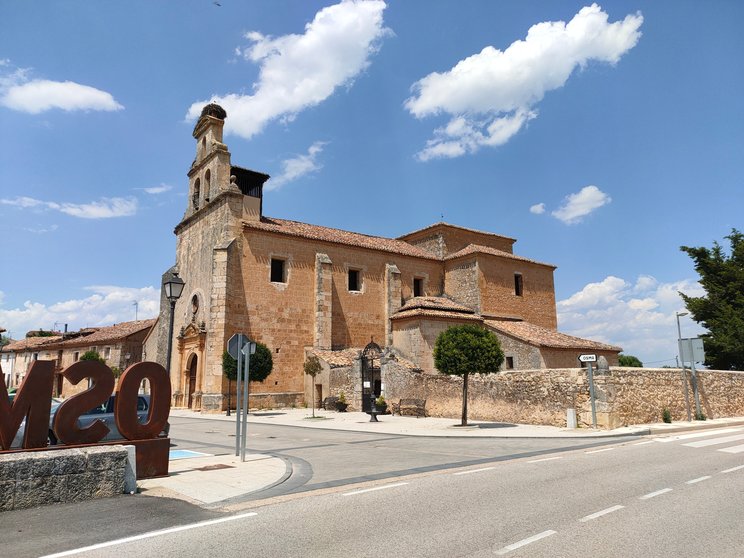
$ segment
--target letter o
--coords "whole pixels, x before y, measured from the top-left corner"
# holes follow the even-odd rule
[[[170,379],[164,367],[154,362],[139,362],[129,367],[121,376],[115,402],[115,420],[120,433],[129,440],[139,440],[156,438],[166,425],[170,409],[171,390]],[[151,388],[150,405],[147,421],[143,423],[138,422],[137,407],[139,386],[145,378],[149,380]]]

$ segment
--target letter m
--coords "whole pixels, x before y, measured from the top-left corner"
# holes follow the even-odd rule
[[[22,448],[27,449],[47,446],[54,372],[54,361],[48,360],[38,360],[33,362],[15,395],[14,402],[10,403],[4,377],[0,373],[0,449],[5,450],[9,449],[24,419],[26,423]]]

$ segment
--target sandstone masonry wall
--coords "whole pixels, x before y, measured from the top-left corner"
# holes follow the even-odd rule
[[[119,446],[52,450],[35,452],[4,453],[0,455],[0,511],[35,507],[49,504],[75,502],[98,498],[112,497],[123,493],[125,484],[125,470],[127,463],[127,450]]]

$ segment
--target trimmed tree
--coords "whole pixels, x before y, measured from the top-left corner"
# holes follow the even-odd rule
[[[304,373],[312,378],[311,387],[312,413],[312,417],[315,418],[314,409],[315,398],[314,395],[314,379],[321,371],[323,369],[317,356],[312,355],[305,361],[304,366]]]
[[[467,426],[468,376],[473,373],[480,374],[498,372],[504,360],[504,356],[497,337],[490,331],[476,325],[463,325],[452,327],[441,333],[436,340],[434,351],[434,360],[435,366],[440,372],[450,375],[463,376],[463,397],[461,426]]]
[[[273,361],[271,352],[266,345],[256,342],[256,352],[250,357],[250,364],[249,375],[250,381],[259,382],[263,382],[270,374],[273,368]],[[237,380],[237,360],[232,357],[227,351],[223,351],[222,366],[223,373],[228,379],[228,406],[227,415],[230,416],[230,397],[232,389],[231,385],[233,381]],[[245,371],[242,372],[241,380],[245,379]]]
[[[81,355],[79,360],[84,361],[97,361],[105,363],[105,359],[95,350],[89,350],[85,352]]]
[[[632,355],[628,355],[620,354],[618,357],[619,362],[619,366],[624,367],[634,367],[643,368],[643,363],[638,358]]]

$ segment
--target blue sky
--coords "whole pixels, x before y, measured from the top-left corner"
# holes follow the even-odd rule
[[[193,117],[207,100],[217,99],[228,111],[226,140],[234,163],[271,174],[263,205],[267,215],[394,238],[440,220],[517,238],[515,253],[553,263],[561,331],[618,344],[648,363],[673,364],[676,351],[675,312],[684,308],[676,292],[699,293],[693,264],[678,246],[710,245],[741,225],[744,206],[744,33],[744,4],[735,1],[669,2],[438,1],[348,2],[198,0],[174,2],[0,2],[0,235],[4,238],[0,279],[0,324],[18,338],[29,329],[67,323],[71,329],[135,319],[135,300],[140,318],[156,315],[160,274],[175,261],[174,229],[186,208],[187,172],[194,155]],[[683,336],[693,336],[701,330],[683,317]]]

